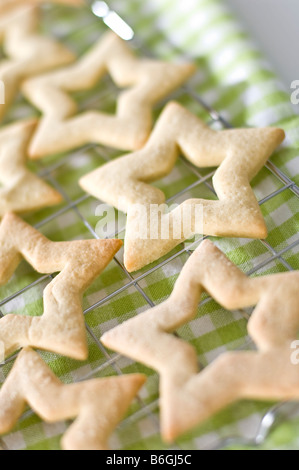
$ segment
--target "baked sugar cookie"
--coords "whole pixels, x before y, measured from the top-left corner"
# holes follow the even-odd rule
[[[291,359],[299,327],[298,291],[299,271],[249,278],[234,265],[227,258],[217,247],[206,239],[187,261],[176,283],[172,294],[166,301],[152,309],[135,317],[104,334],[101,340],[105,346],[158,371],[160,375],[160,391],[161,433],[166,442],[170,442],[233,402],[242,399],[273,400],[299,400],[299,375],[298,366]],[[170,334],[186,323],[193,320],[203,291],[207,292],[228,311],[257,305],[248,324],[249,333],[258,347],[258,351],[224,353],[199,374],[197,353],[190,344]]]

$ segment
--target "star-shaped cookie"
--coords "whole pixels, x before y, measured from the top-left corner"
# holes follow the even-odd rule
[[[20,90],[20,86],[23,80],[27,78],[69,63],[75,60],[74,55],[64,46],[52,38],[46,37],[39,32],[40,17],[39,16],[39,7],[33,6],[22,1],[16,4],[13,1],[10,9],[8,2],[0,3],[0,41],[3,45],[4,52],[8,59],[0,61],[0,80],[4,83],[5,95],[5,103],[0,105],[0,120],[2,120],[8,108]],[[1,7],[6,11],[2,13]]]
[[[121,39],[112,32],[108,32],[97,42],[93,48],[74,64],[51,73],[26,81],[22,88],[25,95],[43,114],[39,127],[32,141],[29,152],[33,159],[70,150],[91,142],[103,144],[115,148],[133,150],[142,147],[150,133],[152,125],[152,109],[154,104],[165,97],[188,79],[195,72],[195,67],[190,64],[175,64],[136,57],[125,41]],[[128,88],[119,95],[117,102],[117,111],[115,115],[106,114],[96,110],[91,110],[77,115],[77,105],[68,93],[91,88],[108,72],[119,88]]]
[[[127,411],[132,401],[144,383],[145,376],[138,374],[126,375],[119,377],[102,378],[64,386],[44,362],[38,354],[29,348],[25,348],[19,355],[8,377],[0,391],[0,433],[6,433],[14,427],[27,404],[44,420],[51,423],[77,418],[64,435],[61,443],[64,450],[108,450],[108,439]]]
[[[291,362],[292,346],[299,328],[298,290],[299,272],[285,273],[253,278],[249,278],[227,259],[225,255],[212,243],[206,239],[189,259],[183,269],[170,296],[165,302],[146,312],[105,333],[101,340],[105,346],[147,365],[160,373],[160,402],[162,435],[166,441],[171,441],[183,433],[210,417],[216,412],[235,401],[240,399],[285,400],[299,399],[299,369]],[[226,353],[198,374],[198,357],[192,346],[172,335],[175,330],[195,317],[200,299],[203,290],[207,292],[226,309],[231,310],[257,305],[248,325],[249,332],[258,347],[258,351]]]
[[[80,360],[85,360],[88,355],[85,324],[82,309],[82,296],[84,292],[93,281],[106,268],[123,243],[119,240],[84,240],[68,242],[51,242],[40,233],[14,214],[8,214],[3,218],[0,228],[0,283],[4,284],[8,281],[23,258],[39,273],[48,274],[60,272],[44,290],[44,314],[39,317],[32,317],[10,314],[0,319],[0,340],[4,345],[6,356],[25,346],[30,346],[54,352]]]
[[[62,201],[62,196],[32,172],[28,170],[26,166],[28,145],[36,128],[37,121],[22,121],[0,129],[0,181],[1,185],[0,190],[0,218],[8,212],[12,211],[18,213],[36,210],[45,207],[58,204]]]
[[[219,131],[212,130],[201,120],[177,103],[169,103],[162,113],[150,138],[143,149],[108,163],[82,178],[79,183],[86,192],[128,214],[125,244],[125,266],[129,272],[136,271],[165,255],[182,242],[196,234],[219,236],[262,238],[267,237],[267,229],[257,201],[249,183],[263,166],[276,148],[284,139],[284,131],[276,128],[242,129]],[[219,167],[213,179],[214,187],[219,199],[218,201],[195,199],[188,200],[168,214],[165,207],[159,208],[166,202],[164,193],[148,184],[169,174],[173,168],[180,152],[192,163],[198,167]],[[203,222],[195,216],[198,206],[203,207]],[[163,237],[162,228],[163,224],[170,228],[168,237]],[[150,217],[154,209],[159,218],[154,219],[154,227]],[[139,237],[140,227],[147,227],[147,233]],[[190,220],[189,227],[182,226],[185,219]],[[140,212],[140,204],[144,210]]]

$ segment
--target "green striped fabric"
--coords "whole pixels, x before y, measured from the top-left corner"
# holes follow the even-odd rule
[[[155,56],[166,60],[191,59],[198,65],[198,73],[189,86],[235,127],[279,125],[286,131],[286,141],[270,160],[295,182],[299,184],[299,119],[290,105],[290,95],[277,80],[270,66],[220,0],[115,0],[110,4],[133,28],[142,44]],[[88,331],[89,359],[83,363],[46,352],[40,353],[54,372],[66,383],[89,378],[143,371],[149,377],[138,401],[134,402],[127,417],[111,438],[111,447],[117,449],[166,449],[159,434],[158,377],[152,370],[101,347],[98,339],[107,330],[165,300],[168,296],[189,254],[180,246],[166,258],[130,276],[122,268],[122,251],[85,294],[83,301]],[[268,166],[253,180],[253,188],[258,198],[269,229],[267,242],[233,239],[212,239],[244,272],[253,276],[299,269],[298,200],[287,179],[284,183],[276,177]],[[50,157],[40,163],[31,164],[32,170],[39,172],[51,183],[56,182],[65,195],[65,201],[61,206],[30,214],[24,218],[52,240],[69,240],[90,238],[100,220],[95,214],[99,202],[83,193],[78,184],[79,177],[119,154],[109,149],[90,145],[66,155]],[[196,348],[200,364],[206,366],[224,351],[254,347],[247,334],[247,312],[227,312],[210,298],[199,307],[197,317],[177,333]],[[273,404],[248,401],[234,404],[174,443],[172,449],[202,449],[228,445],[232,448],[257,448],[249,442],[255,437],[262,418]],[[84,53],[107,28],[88,9],[74,10],[64,7],[49,7],[44,10],[42,28],[60,38],[79,54]],[[9,283],[0,289],[1,314],[16,313],[23,315],[41,315],[43,311],[42,291],[51,279],[37,274],[27,263],[23,262]],[[28,409],[12,433],[2,437],[2,446],[11,449],[58,449],[61,436],[69,423],[46,424]],[[172,174],[156,183],[174,203],[190,197],[215,198],[211,178],[204,184],[195,184],[205,171],[196,171],[180,159]],[[273,449],[296,449],[299,443],[299,406],[284,405],[278,412],[284,418],[258,448]],[[107,111],[114,111],[116,90],[108,77],[93,90],[76,95],[81,110],[95,107]],[[212,122],[211,116],[185,91],[174,94],[176,99],[218,130],[223,127],[220,122]],[[7,122],[39,114],[20,96],[7,118]],[[12,360],[0,368],[0,384],[4,381],[12,365]],[[125,225],[125,215],[118,214],[120,232]],[[158,117],[162,106],[155,109]],[[234,438],[226,443],[225,438]]]

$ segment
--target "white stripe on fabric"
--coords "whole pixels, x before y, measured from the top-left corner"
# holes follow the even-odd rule
[[[247,121],[248,125],[258,127],[269,126],[274,125],[280,120],[288,118],[293,115],[291,108],[287,103],[281,103],[265,109],[258,113],[253,116],[249,117]]]

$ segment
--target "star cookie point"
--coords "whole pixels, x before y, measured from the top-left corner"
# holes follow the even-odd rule
[[[25,79],[57,67],[71,63],[75,58],[73,54],[64,46],[58,42],[39,33],[40,18],[39,15],[39,7],[34,4],[27,4],[23,1],[21,2],[5,2],[0,5],[0,37],[7,59],[0,62],[0,78],[3,82],[5,87],[5,104],[0,104],[0,120],[4,117],[10,105],[19,91],[22,83]]]
[[[62,196],[55,190],[32,172],[27,169],[26,165],[28,145],[36,128],[37,120],[29,120],[15,123],[5,127],[0,130],[0,179],[2,186],[0,189],[0,217],[11,211],[19,213],[31,211],[58,204],[62,202]]]

